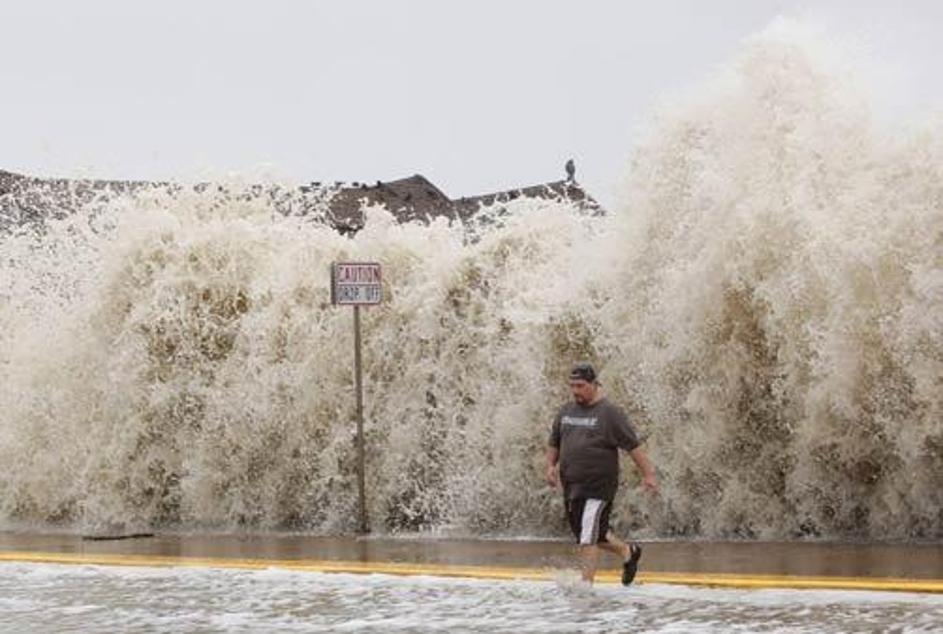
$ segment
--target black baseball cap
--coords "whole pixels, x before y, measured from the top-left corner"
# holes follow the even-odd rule
[[[597,374],[592,364],[585,362],[581,362],[573,365],[569,374],[569,379],[573,381],[582,380],[591,383],[595,383],[597,378]]]

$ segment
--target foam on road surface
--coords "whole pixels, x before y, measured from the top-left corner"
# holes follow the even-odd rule
[[[0,619],[10,631],[51,632],[108,631],[139,632],[165,631],[294,632],[547,632],[760,632],[764,631],[823,632],[874,631],[933,632],[943,623],[943,595],[925,594],[792,590],[730,590],[649,584],[627,588],[607,584],[587,589],[573,572],[559,572],[553,582],[507,581],[314,573],[275,569],[166,568],[7,563],[0,565]]]

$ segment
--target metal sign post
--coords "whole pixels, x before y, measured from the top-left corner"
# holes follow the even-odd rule
[[[358,486],[360,529],[361,534],[369,532],[366,506],[365,481],[365,446],[363,426],[363,398],[360,305],[376,305],[382,302],[382,273],[380,263],[334,263],[331,268],[331,278],[332,304],[337,305],[352,305],[354,310],[354,363],[355,375],[358,472]]]

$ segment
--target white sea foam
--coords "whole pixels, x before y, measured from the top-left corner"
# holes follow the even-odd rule
[[[750,631],[831,632],[896,630],[910,632],[931,632],[943,618],[943,598],[933,595],[863,592],[766,590],[762,591],[721,590],[652,585],[623,587],[604,586],[577,589],[567,583],[529,582],[501,582],[374,575],[332,575],[275,570],[255,571],[89,567],[2,563],[0,570],[0,620],[10,631],[201,631],[205,630],[315,632],[327,631],[388,632],[606,632],[631,630],[641,632],[715,632]]]
[[[317,220],[274,214],[270,198],[209,190],[155,191],[108,200],[33,232],[13,231],[0,242],[0,521],[95,526],[245,527],[345,531],[355,523],[351,314],[329,306],[327,265],[338,258],[382,261],[389,300],[365,314],[369,513],[379,531],[429,529],[543,535],[563,532],[559,495],[541,484],[541,455],[552,412],[567,396],[563,377],[571,360],[596,360],[609,395],[630,410],[660,471],[663,496],[622,495],[614,514],[626,528],[646,528],[653,535],[786,537],[800,535],[940,538],[943,530],[943,137],[938,122],[893,135],[871,126],[867,103],[795,28],[782,23],[749,42],[737,62],[691,99],[665,110],[633,155],[621,201],[607,218],[586,218],[565,204],[522,199],[508,205],[508,214],[470,240],[463,226],[397,224],[382,210],[370,210],[367,227],[353,238],[342,237]]]

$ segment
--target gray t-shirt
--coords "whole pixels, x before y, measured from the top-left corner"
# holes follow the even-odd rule
[[[589,498],[612,500],[617,490],[619,469],[618,448],[629,452],[639,446],[639,441],[623,410],[604,398],[589,407],[572,402],[561,407],[553,422],[548,445],[560,450],[560,472],[566,499]]]

